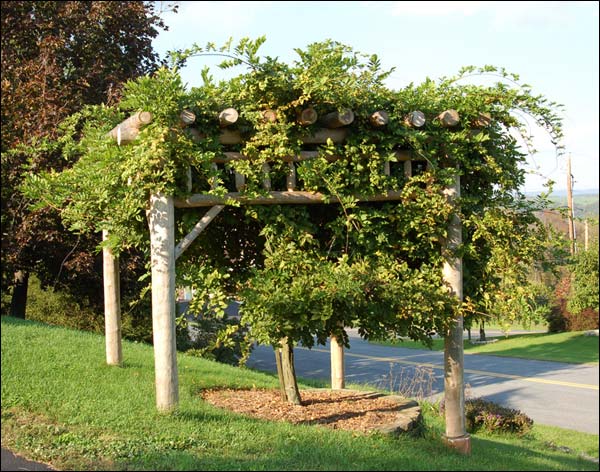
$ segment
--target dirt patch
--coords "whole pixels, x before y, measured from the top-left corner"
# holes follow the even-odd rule
[[[311,389],[301,391],[302,406],[289,404],[281,400],[280,390],[264,389],[236,390],[232,389],[211,389],[203,391],[202,398],[213,405],[239,413],[268,420],[279,421],[286,421],[297,424],[314,424],[336,429],[369,432],[376,430],[387,432],[398,432],[412,429],[420,417],[420,410],[416,402],[392,395],[385,395],[373,392],[364,392],[349,390]]]

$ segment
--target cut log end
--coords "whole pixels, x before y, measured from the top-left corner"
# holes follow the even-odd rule
[[[438,117],[442,126],[445,127],[454,127],[458,125],[460,121],[459,115],[457,111],[453,109],[449,109],[441,113]]]
[[[273,110],[269,109],[266,110],[262,112],[263,121],[267,123],[273,123],[277,121],[277,112]]]
[[[219,122],[221,127],[229,126],[237,122],[239,115],[238,111],[233,108],[226,108],[220,112],[218,116]]]
[[[317,112],[312,108],[308,108],[302,110],[297,113],[297,122],[302,126],[308,126],[316,123],[318,116]]]
[[[424,113],[418,110],[415,110],[405,117],[404,123],[408,126],[418,128],[424,126],[426,122],[426,118]]]
[[[379,110],[375,112],[370,116],[369,120],[372,125],[376,127],[382,127],[388,124],[389,120],[389,116],[387,112],[383,110]]]
[[[337,128],[349,125],[354,121],[354,114],[352,110],[348,109],[343,110],[329,113],[323,117],[322,121],[323,125],[329,128]]]

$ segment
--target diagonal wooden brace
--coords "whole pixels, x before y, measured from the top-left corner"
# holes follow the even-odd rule
[[[210,223],[221,211],[224,207],[224,205],[215,205],[210,209],[194,227],[191,232],[187,235],[176,245],[175,250],[175,259],[179,258],[180,256],[191,244],[207,227]]]

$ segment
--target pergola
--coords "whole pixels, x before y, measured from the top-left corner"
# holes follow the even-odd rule
[[[187,197],[180,198],[158,193],[150,196],[148,215],[151,244],[152,308],[155,373],[156,405],[159,411],[170,411],[178,404],[178,371],[176,357],[175,324],[176,309],[175,264],[178,258],[230,201],[245,205],[333,204],[339,202],[338,198],[297,188],[296,166],[299,162],[320,157],[319,151],[305,150],[297,154],[279,158],[287,163],[286,189],[272,189],[269,163],[262,165],[264,196],[250,197],[245,194],[245,176],[235,173],[235,191],[219,196],[208,193],[191,194],[193,173],[188,168]],[[446,441],[453,447],[465,453],[470,453],[470,438],[466,431],[464,402],[463,319],[459,315],[450,331],[445,333],[444,382],[446,420]],[[119,269],[118,260],[108,248],[103,250],[107,364],[120,365],[122,361],[120,319]],[[319,118],[311,107],[298,112],[297,122],[301,127],[318,123],[321,127],[306,136],[302,142],[307,145],[324,144],[329,140],[342,144],[355,117],[352,109],[333,112]],[[443,277],[452,294],[462,302],[462,260],[454,254],[462,242],[462,228],[458,212],[454,212],[442,250],[444,258]],[[141,127],[153,121],[150,112],[138,112],[117,126],[109,133],[120,146],[135,140]],[[176,244],[174,231],[175,208],[185,208],[208,207],[207,211],[188,235]],[[331,389],[344,389],[344,350],[339,340],[333,335],[330,339],[331,355]],[[243,143],[243,136],[230,128],[239,119],[236,109],[228,108],[219,113],[220,143],[224,146]],[[410,177],[418,158],[410,149],[398,149],[395,155],[406,177]],[[180,113],[180,120],[193,140],[202,140],[206,136],[201,130],[191,127],[196,116],[188,109]],[[460,123],[460,118],[456,110],[445,110],[435,118],[449,132]],[[354,195],[358,201],[398,201],[402,192],[390,191],[376,195]],[[367,118],[375,129],[384,129],[390,119],[387,111],[377,109]],[[425,123],[425,115],[418,110],[402,118],[409,128],[420,129]],[[456,171],[453,184],[445,188],[444,193],[452,205],[460,195],[460,177]],[[225,151],[212,161],[212,166],[247,158],[242,153]],[[278,119],[276,112],[267,109],[263,114],[264,120],[273,122]],[[490,124],[489,114],[481,114],[476,126],[483,127]],[[380,172],[390,176],[390,163],[386,162]],[[326,156],[329,161],[336,161],[341,156]]]

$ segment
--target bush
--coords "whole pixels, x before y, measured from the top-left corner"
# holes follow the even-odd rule
[[[597,309],[588,307],[583,309],[576,313],[569,310],[572,292],[571,275],[567,274],[560,279],[555,288],[555,300],[549,314],[546,317],[549,332],[554,333],[568,331],[581,331],[585,330],[598,329],[599,325],[599,313]]]
[[[468,432],[472,433],[482,429],[491,432],[503,432],[521,435],[530,431],[533,424],[533,420],[519,410],[507,408],[490,401],[479,398],[467,400],[465,404],[466,428]],[[444,410],[443,400],[440,406],[440,413],[443,414]]]
[[[72,295],[50,287],[42,288],[40,280],[33,274],[29,279],[28,294],[26,312],[26,319],[38,321],[43,323],[99,333],[104,333],[104,318],[103,313],[98,313],[95,308],[78,299]]]

